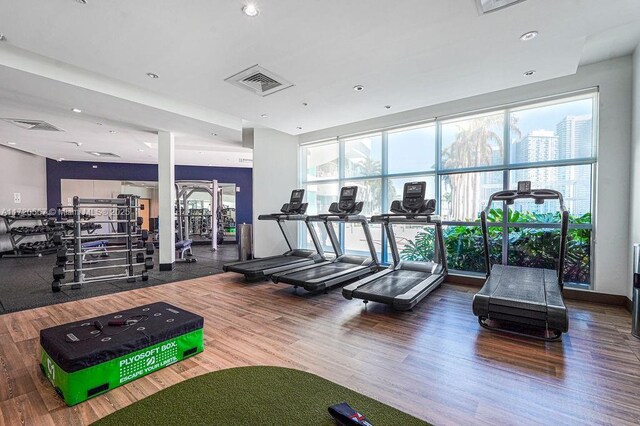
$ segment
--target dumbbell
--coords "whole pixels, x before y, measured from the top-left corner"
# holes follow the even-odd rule
[[[153,255],[155,251],[155,248],[153,243],[150,242],[146,244],[146,254],[149,255]]]
[[[143,271],[141,274],[141,280],[144,281],[148,281],[149,277],[148,273],[146,272],[148,271]]]
[[[146,230],[142,230],[140,236],[140,238],[141,240],[146,242],[148,239],[148,231]]]
[[[146,270],[152,270],[154,266],[153,258],[149,257],[147,257],[144,262],[145,271]]]
[[[53,268],[53,276],[54,280],[59,281],[65,278],[65,270],[64,266],[57,266]]]
[[[145,261],[145,257],[144,253],[140,252],[139,251],[136,255],[136,263],[144,263]]]
[[[139,227],[140,226],[143,224],[143,217],[139,216],[136,219],[136,223]]]
[[[56,265],[60,267],[60,266],[64,266],[68,260],[67,251],[66,247],[60,247],[57,249],[56,256]]]
[[[61,233],[54,233],[52,238],[52,242],[57,246],[61,246],[63,243],[63,237]]]

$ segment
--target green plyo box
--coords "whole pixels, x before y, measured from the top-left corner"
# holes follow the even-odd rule
[[[41,369],[59,394],[69,406],[79,403],[201,352],[204,348],[203,331],[204,318],[165,303],[160,302],[87,320],[55,327],[41,331]]]

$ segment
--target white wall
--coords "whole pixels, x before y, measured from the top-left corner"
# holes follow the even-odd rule
[[[61,203],[64,205],[71,205],[73,201],[73,197],[77,196],[81,198],[116,198],[121,192],[121,181],[93,180],[71,179],[61,179]]]
[[[289,135],[275,130],[256,128],[254,132],[253,171],[253,202],[254,254],[257,258],[283,253],[287,248],[276,222],[258,220],[258,215],[269,213],[278,212],[283,204],[289,201],[291,191],[297,187],[298,181],[298,137]],[[290,225],[293,242],[297,242],[296,226]]]
[[[631,144],[631,109],[632,57],[624,57],[580,67],[574,75],[446,103],[300,135],[301,142],[325,139],[427,119],[435,117],[481,109],[508,103],[522,101],[598,86],[600,91],[599,120],[599,144],[598,177],[595,215],[597,234],[594,257],[594,290],[604,293],[620,295],[628,295],[629,224],[626,216],[629,211],[629,184]]]
[[[10,214],[16,211],[27,210],[43,210],[47,208],[46,191],[46,158],[4,146],[0,146],[0,213],[6,213]],[[4,225],[4,221],[0,221],[0,252],[11,250],[12,246]],[[32,226],[40,223],[26,221],[12,226]],[[24,243],[44,239],[41,237],[30,237],[23,240]],[[14,193],[20,193],[21,203],[14,203]]]
[[[633,123],[631,155],[631,183],[630,192],[631,204],[629,212],[630,230],[630,237],[629,246],[633,254],[632,243],[640,243],[640,45],[638,45],[633,56],[633,76],[632,105]],[[628,281],[628,296],[631,297],[632,289],[631,282],[631,275],[629,275]]]
[[[0,180],[2,187],[2,191],[0,191],[0,210],[31,209],[46,209],[47,205],[46,198],[46,158],[28,153],[0,145]],[[21,193],[21,203],[18,204],[14,203],[14,193]]]

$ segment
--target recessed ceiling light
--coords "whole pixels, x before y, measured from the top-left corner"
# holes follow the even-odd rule
[[[153,79],[158,79],[159,77],[159,75],[154,73],[149,72],[145,74],[147,75],[147,76]]]
[[[58,158],[57,161],[60,162],[64,161],[66,159],[62,158]]]
[[[144,152],[144,149],[138,149],[138,152]]]
[[[210,162],[208,165],[209,167],[213,166]]]
[[[8,145],[12,145],[12,146],[17,144],[14,142],[7,142]]]
[[[535,75],[536,71],[534,70],[530,70],[523,73],[525,74],[522,75],[529,77]]]
[[[118,132],[114,130],[110,130],[109,133],[114,134],[116,134]]]
[[[384,108],[387,109],[391,109],[391,105],[385,105]]]
[[[304,129],[300,126],[296,127],[297,130],[301,130]]]
[[[5,37],[4,34],[0,33],[0,42],[2,42],[7,41],[6,35]]]
[[[263,118],[267,118],[269,116],[266,114],[261,114],[262,119]]]
[[[99,152],[92,152],[92,154],[96,156],[100,156],[102,154]]]
[[[75,113],[81,113],[82,111],[81,109],[77,108],[72,108],[71,111]]]
[[[530,31],[525,33],[520,36],[520,40],[524,41],[528,41],[534,39],[538,34],[538,32],[536,31]]]
[[[303,102],[302,105],[304,107],[308,106],[308,103],[307,102]]]
[[[218,134],[217,133],[213,133],[212,131],[211,135],[214,136],[218,136]]]
[[[357,91],[361,91],[365,89],[364,88],[362,85],[357,85],[353,87],[353,90]]]
[[[258,15],[259,13],[259,9],[253,4],[246,4],[242,9],[245,15],[246,15],[250,17],[254,17]]]

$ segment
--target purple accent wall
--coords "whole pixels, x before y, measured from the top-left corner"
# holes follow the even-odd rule
[[[59,162],[48,158],[46,162],[47,186],[47,203],[48,209],[55,208],[61,201],[61,179],[113,180],[122,181],[128,180],[141,181],[158,181],[158,166],[153,164],[118,163],[65,161]],[[236,195],[236,223],[252,223],[252,168],[216,167],[186,166],[176,165],[175,170],[175,180],[217,180],[222,183],[234,183],[241,189]],[[94,164],[98,168],[93,168]]]

